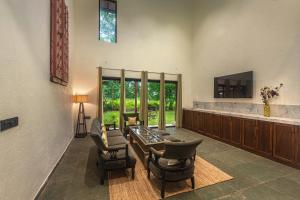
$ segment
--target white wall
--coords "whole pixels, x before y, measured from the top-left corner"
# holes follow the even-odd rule
[[[191,34],[192,34],[190,5],[184,0],[122,0],[118,1],[118,44],[111,44],[98,40],[98,25],[99,21],[98,0],[75,0],[75,23],[76,40],[75,45],[74,86],[74,93],[86,93],[90,95],[90,104],[86,105],[87,115],[96,116],[97,94],[97,72],[96,67],[100,66],[112,68],[121,68],[128,69],[145,70],[157,72],[183,73],[183,85],[184,105],[192,105],[192,100],[190,71],[191,65]]]
[[[285,85],[281,92],[281,97],[272,102],[275,104],[300,104],[300,25],[300,0],[203,0],[199,1],[195,0],[194,12],[193,63],[193,88],[194,100],[201,101],[215,101],[213,98],[213,77],[252,70],[254,71],[255,79],[254,84],[255,94],[253,100],[234,100],[230,99],[226,101],[246,101],[247,102],[260,103],[259,89],[264,86],[275,86],[284,83]]]
[[[52,170],[66,148],[73,136],[72,129],[72,110],[71,95],[72,91],[71,87],[64,87],[54,84],[49,81],[50,45],[50,0],[0,0],[0,42],[1,46],[0,51],[0,89],[1,93],[0,100],[0,119],[4,119],[16,116],[19,116],[19,126],[0,133],[0,199],[8,200],[15,199],[13,200],[33,199],[47,177]],[[71,32],[72,30],[72,4],[69,3],[70,9],[70,14]]]

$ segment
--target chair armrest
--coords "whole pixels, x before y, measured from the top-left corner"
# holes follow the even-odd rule
[[[158,151],[152,147],[150,149],[150,153],[152,153],[157,157],[162,157],[164,153],[164,151]]]
[[[109,154],[111,159],[115,159],[117,158],[117,154],[119,150],[125,150],[125,159],[129,158],[128,157],[128,145],[126,142],[126,144],[111,146],[112,147],[107,147],[106,150]]]
[[[113,127],[113,130],[116,130],[116,123],[112,123],[110,124],[106,124],[104,125],[107,131],[111,130],[110,129],[110,127]]]
[[[105,148],[107,149],[104,150],[109,151],[116,151],[128,148],[128,142],[126,142],[126,143],[118,145],[110,146]]]

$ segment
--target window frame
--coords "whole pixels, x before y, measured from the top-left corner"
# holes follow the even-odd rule
[[[116,17],[115,32],[115,42],[109,42],[107,43],[116,44],[118,41],[118,31],[117,33],[118,29],[118,9],[117,0],[104,0],[110,2],[115,4],[115,11],[110,10],[108,9],[104,9],[111,12],[114,12]],[[102,41],[107,42],[103,40],[101,40],[101,8],[102,10],[101,5],[101,1],[103,1],[103,0],[99,0],[99,17],[98,15],[99,21],[99,40]]]
[[[121,82],[121,78],[120,77],[104,76],[102,77],[102,81],[105,80],[113,80]],[[176,85],[176,106],[177,104],[177,99],[178,85],[178,81],[165,80],[165,83],[171,83]],[[128,81],[142,82],[141,81],[141,79],[139,78],[125,78],[125,82]],[[160,83],[160,80],[154,79],[148,79],[148,82],[153,82]],[[176,127],[176,125],[167,125],[166,123],[166,127],[169,128]],[[134,112],[136,113],[140,112],[137,109],[137,103],[134,110],[138,112]],[[159,126],[157,125],[153,126],[149,126],[149,128],[156,128]],[[176,114],[177,110],[175,108],[175,121],[176,119]],[[136,93],[135,94],[137,100],[137,90],[135,90]]]
[[[178,85],[178,81],[166,80],[165,79],[165,83],[171,83],[176,85],[176,104],[177,106],[177,101]],[[160,83],[160,80],[156,79],[148,79],[148,82],[151,82]],[[169,128],[173,128],[177,126],[175,125],[165,124],[166,127]],[[153,126],[149,126],[149,128],[156,128],[159,126],[157,125],[151,125]],[[175,121],[176,119],[177,109],[175,109]]]

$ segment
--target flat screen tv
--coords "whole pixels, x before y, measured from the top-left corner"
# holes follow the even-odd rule
[[[225,76],[217,77],[214,78],[214,97],[217,98],[252,98],[253,96],[253,71],[248,71],[250,72],[247,72],[235,74]]]

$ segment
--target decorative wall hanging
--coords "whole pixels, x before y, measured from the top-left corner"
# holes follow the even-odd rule
[[[69,51],[68,28],[68,10],[64,0],[51,0],[51,27],[50,60],[50,79],[52,82],[66,86],[68,83],[69,55]]]

